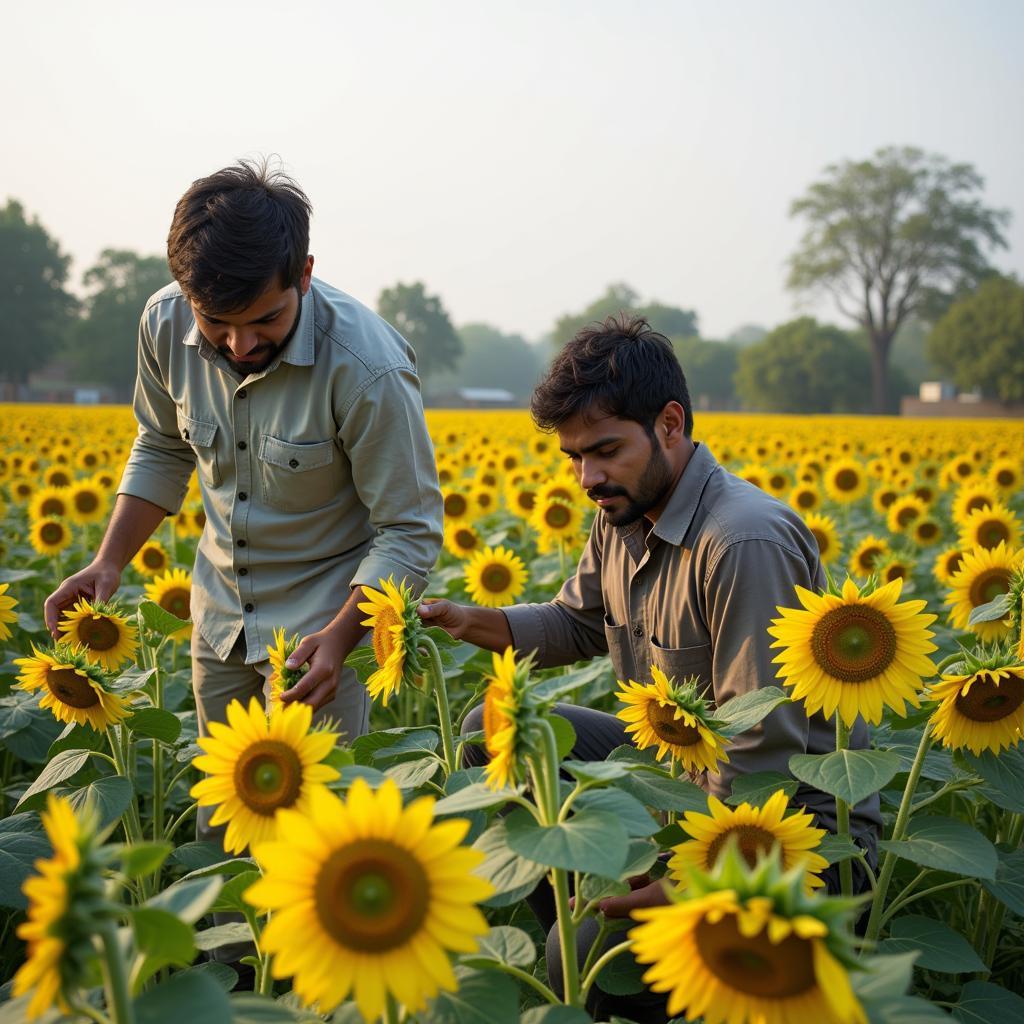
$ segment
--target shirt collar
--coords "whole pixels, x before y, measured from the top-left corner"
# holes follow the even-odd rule
[[[706,482],[719,464],[706,445],[698,442],[665,507],[652,530],[653,534],[666,542],[677,546],[681,544],[695,516]]]

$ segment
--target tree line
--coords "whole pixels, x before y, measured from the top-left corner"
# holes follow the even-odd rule
[[[749,324],[722,341],[703,338],[695,311],[653,300],[646,302],[626,283],[614,283],[585,308],[559,317],[538,344],[481,322],[455,327],[440,297],[429,292],[423,282],[397,283],[379,293],[376,309],[412,343],[426,392],[441,396],[462,386],[499,387],[525,399],[551,356],[584,324],[624,310],[638,313],[673,343],[699,403],[711,407],[787,412],[887,412],[926,375],[943,375],[962,389],[977,389],[1005,401],[1024,401],[1024,287],[1014,278],[1000,275],[989,262],[988,253],[1004,245],[1009,212],[987,207],[981,200],[983,181],[973,167],[909,147],[888,147],[863,160],[834,163],[791,204],[790,215],[802,222],[804,234],[789,259],[787,285],[797,297],[827,296],[845,323],[841,326],[802,316],[769,330]],[[0,211],[0,378],[17,385],[56,356],[64,359],[86,383],[107,385],[125,399],[134,381],[134,348],[139,315],[148,296],[171,280],[164,258],[107,248],[83,276],[81,298],[68,289],[70,259],[41,223],[12,198]]]

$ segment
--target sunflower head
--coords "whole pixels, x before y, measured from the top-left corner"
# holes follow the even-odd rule
[[[18,616],[14,610],[19,602],[7,593],[10,584],[0,584],[0,642],[9,639],[12,634],[8,624],[17,621]]]
[[[504,652],[492,654],[493,673],[488,675],[483,707],[484,742],[490,758],[486,770],[485,780],[491,788],[496,789],[517,785],[525,776],[527,755],[535,750],[537,741],[535,724],[553,702],[540,699],[531,681],[532,657],[517,659],[512,648],[508,647]]]
[[[284,628],[274,628],[273,633],[273,644],[266,647],[273,672],[269,679],[271,708],[275,709],[281,707],[280,694],[291,688],[307,673],[309,667],[305,665],[295,669],[288,668],[285,663],[288,657],[297,649],[299,642],[298,633],[287,637]]]
[[[191,619],[191,600],[192,578],[190,573],[180,568],[172,568],[166,572],[152,577],[145,585],[145,596],[166,611],[178,618],[186,621]],[[186,640],[191,637],[192,627],[190,623],[170,634],[172,640]]]
[[[678,683],[668,677],[656,666],[651,665],[652,684],[645,684],[630,680],[619,684],[622,688],[616,695],[625,706],[616,716],[628,723],[626,729],[639,749],[656,746],[659,759],[670,756],[688,771],[699,773],[705,771],[716,772],[718,763],[727,763],[729,759],[725,749],[728,740],[721,732],[724,723],[714,720],[711,704],[700,695],[698,678],[692,677]]]
[[[851,987],[847,971],[859,967],[850,937],[850,920],[860,900],[821,896],[807,891],[802,866],[783,872],[779,846],[750,867],[735,837],[730,837],[712,871],[690,868],[686,887],[671,892],[671,904],[635,910],[632,916],[641,924],[628,932],[637,961],[651,965],[642,980],[654,991],[668,993],[668,1015],[711,1022],[769,1020],[815,1020],[826,1024],[865,1024],[866,1016]]]
[[[1002,545],[1014,549],[1020,541],[1020,522],[1015,513],[1006,505],[995,500],[992,505],[977,509],[969,514],[962,523],[960,537],[961,548],[983,547],[990,550]]]
[[[12,992],[15,998],[33,991],[27,1009],[29,1019],[34,1020],[55,1004],[63,1012],[70,1012],[66,998],[86,986],[96,957],[92,940],[98,917],[107,910],[104,899],[103,854],[96,837],[96,814],[89,803],[77,814],[68,801],[51,793],[47,794],[47,806],[40,816],[53,850],[52,858],[36,861],[37,873],[26,880],[22,888],[28,902],[27,918],[17,929],[17,935],[27,943],[27,958],[14,976]]]
[[[170,567],[170,557],[164,546],[157,541],[151,540],[143,544],[132,560],[131,563],[142,576],[146,578],[155,577],[167,571]]]
[[[372,699],[380,696],[384,707],[403,683],[413,683],[423,673],[424,667],[419,658],[418,649],[424,626],[416,611],[416,600],[405,580],[396,586],[393,577],[378,580],[381,589],[377,591],[365,586],[360,589],[368,600],[357,607],[369,616],[361,624],[372,628],[372,644],[378,669],[368,679],[367,686]]]
[[[780,665],[778,672],[795,699],[803,700],[808,717],[821,710],[827,717],[838,712],[849,727],[859,715],[874,725],[880,721],[884,705],[904,717],[906,702],[919,708],[922,680],[933,675],[936,667],[926,655],[937,649],[930,641],[934,634],[927,628],[937,616],[924,613],[925,600],[899,602],[903,580],[898,578],[877,588],[872,579],[861,589],[848,577],[840,591],[834,586],[817,595],[799,586],[795,589],[802,609],[779,608],[782,617],[773,621],[767,632],[775,638],[771,646],[782,650],[773,661]]]
[[[813,512],[804,515],[804,520],[817,544],[822,564],[828,564],[836,560],[840,553],[841,545],[835,521],[831,517]]]
[[[1024,559],[1024,550],[1011,550],[1001,543],[993,549],[979,547],[963,550],[961,562],[949,581],[950,591],[945,600],[951,607],[949,618],[955,629],[970,629],[984,642],[1003,640],[1010,634],[1010,619],[1002,619],[970,623],[971,614],[975,609],[1009,593],[1016,574]]]
[[[31,657],[15,659],[15,663],[21,670],[16,688],[40,693],[40,707],[48,708],[60,722],[88,725],[100,732],[120,722],[130,714],[129,706],[122,698],[106,689],[106,676],[102,668],[87,657],[84,648],[61,644],[39,649],[33,644]]]
[[[32,520],[30,528],[29,539],[32,546],[39,554],[54,555],[66,549],[72,543],[72,531],[66,522],[59,518],[51,516]]]
[[[119,604],[115,602],[90,601],[81,597],[70,610],[65,611],[59,626],[65,642],[80,649],[86,658],[111,673],[117,672],[125,663],[134,660],[138,647],[138,633],[136,625],[128,620]]]
[[[512,604],[524,589],[527,573],[525,563],[513,551],[502,546],[493,547],[487,546],[470,558],[466,565],[465,576],[467,592],[476,604],[486,607],[500,607]]]

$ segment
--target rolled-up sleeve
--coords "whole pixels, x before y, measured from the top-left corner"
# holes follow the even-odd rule
[[[127,494],[144,499],[174,514],[180,510],[197,459],[192,448],[179,434],[176,407],[166,388],[157,357],[152,322],[155,315],[153,309],[146,309],[140,321],[138,341],[138,366],[133,405],[138,431],[118,487],[118,494]]]
[[[597,516],[574,576],[564,583],[558,595],[551,602],[522,604],[502,609],[510,627],[514,647],[521,655],[536,651],[537,667],[549,667],[567,664],[605,654],[608,650],[604,630],[604,606],[601,582],[602,533]]]
[[[423,591],[441,546],[443,508],[433,449],[425,421],[417,376],[411,367],[393,367],[362,388],[341,412],[339,438],[350,461],[353,484],[361,503],[365,506],[375,535],[352,580],[352,586],[363,585],[379,589],[379,580],[393,576],[396,582],[405,579],[417,598]]]

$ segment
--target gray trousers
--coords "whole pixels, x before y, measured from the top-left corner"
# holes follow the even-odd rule
[[[193,684],[200,738],[209,735],[208,723],[213,721],[225,722],[227,705],[236,698],[247,707],[252,696],[265,703],[269,696],[269,679],[273,670],[268,659],[246,665],[244,630],[226,660],[222,661],[197,630],[193,629],[191,644]],[[340,725],[341,740],[349,742],[367,732],[370,702],[367,691],[351,668],[343,667],[334,699],[313,714],[314,725],[328,718]],[[197,814],[196,839],[223,844],[226,825],[213,827],[209,824],[216,807],[200,807]],[[215,959],[234,962],[253,952],[253,946],[242,944],[221,947],[214,952]],[[241,920],[241,914],[215,914],[214,919],[217,924]]]

